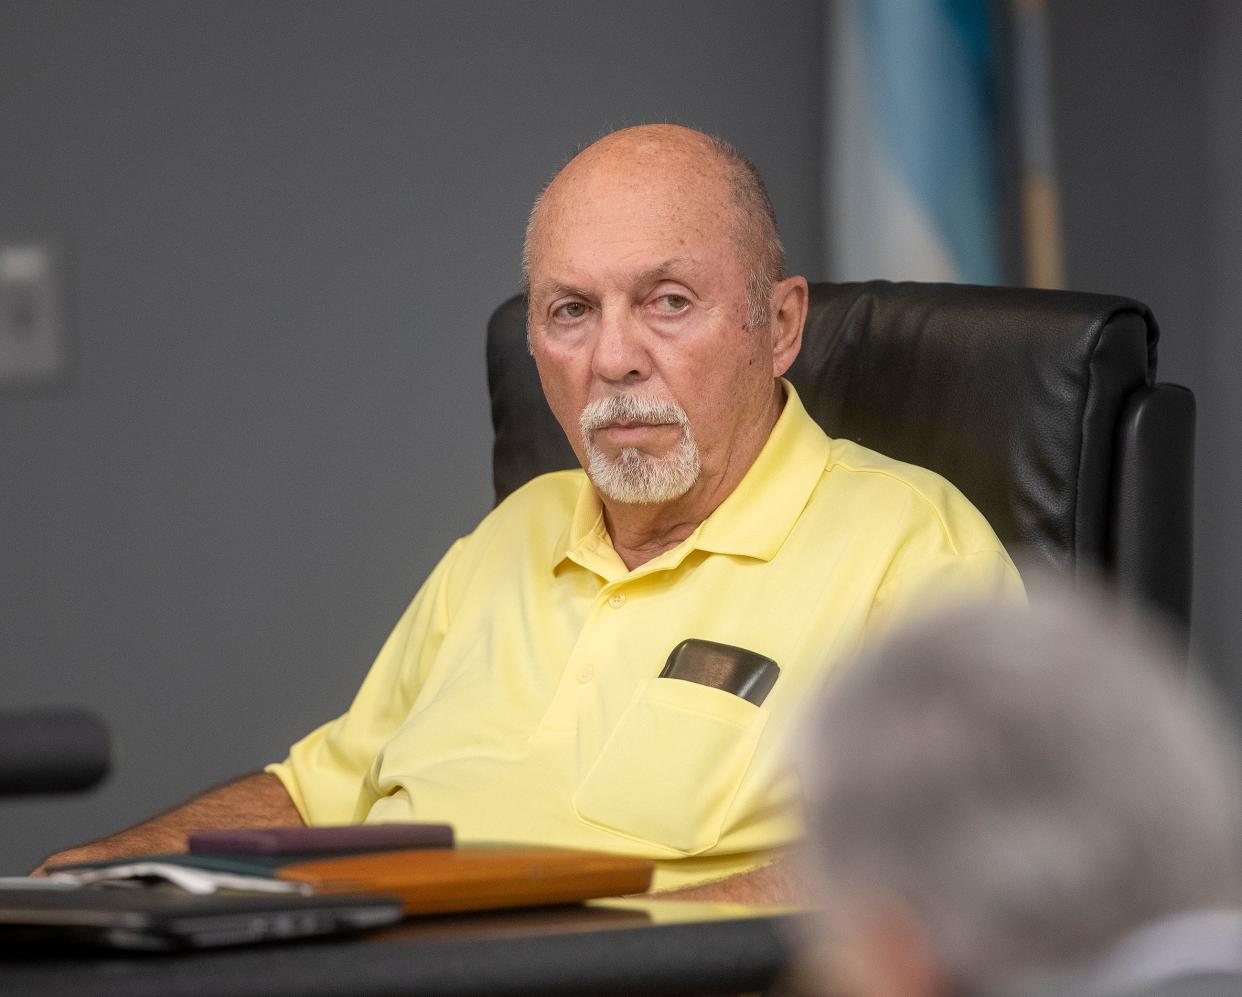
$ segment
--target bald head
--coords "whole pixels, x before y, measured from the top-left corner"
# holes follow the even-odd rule
[[[523,276],[528,288],[553,219],[562,218],[573,206],[618,197],[663,204],[669,212],[669,224],[677,224],[678,206],[713,206],[716,212],[727,211],[726,231],[747,274],[746,294],[751,328],[766,325],[772,288],[784,277],[784,255],[767,191],[755,167],[724,140],[688,128],[667,124],[635,126],[610,133],[583,150],[564,167],[538,197],[530,213],[523,253]]]

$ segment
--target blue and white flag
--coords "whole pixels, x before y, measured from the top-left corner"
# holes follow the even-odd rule
[[[1000,105],[995,14],[990,0],[840,0],[830,5],[828,87],[831,106],[825,145],[829,192],[827,197],[830,269],[837,280],[879,278],[994,284],[1006,280],[1000,234],[1000,165],[997,124]]]

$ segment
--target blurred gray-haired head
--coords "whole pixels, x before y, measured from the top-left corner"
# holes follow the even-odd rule
[[[1239,904],[1242,869],[1238,793],[1242,777],[1231,731],[1205,697],[1191,688],[1161,639],[1100,598],[1035,598],[1030,610],[992,606],[958,607],[898,631],[866,652],[834,680],[809,712],[801,741],[800,768],[807,799],[807,858],[826,906],[829,932],[873,904],[897,903],[917,922],[945,977],[967,992],[1001,986],[1024,972],[1086,960],[1144,922],[1171,913]]]

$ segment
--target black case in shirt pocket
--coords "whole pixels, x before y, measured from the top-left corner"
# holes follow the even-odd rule
[[[715,845],[740,784],[750,764],[769,713],[732,693],[700,684],[668,678],[648,678],[638,689],[574,794],[573,804],[581,820],[609,831],[683,855],[701,854]]]
[[[682,640],[673,650],[658,677],[695,682],[731,693],[758,706],[764,702],[779,676],[780,668],[773,659],[742,647],[695,638]]]

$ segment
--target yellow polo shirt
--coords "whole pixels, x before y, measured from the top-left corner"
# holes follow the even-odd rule
[[[836,662],[850,658],[870,631],[907,607],[952,593],[1022,592],[1009,556],[979,513],[944,478],[822,433],[786,382],[786,405],[765,447],[736,490],[680,545],[630,572],[610,545],[598,499],[581,470],[542,475],[509,497],[447,552],[398,623],[346,713],[296,743],[283,763],[272,765],[307,823],[442,820],[454,824],[460,840],[537,843],[625,852],[657,860],[656,889],[678,887],[751,869],[798,836],[797,791],[784,759],[797,712]],[[762,707],[710,687],[657,676],[674,646],[691,636],[739,646],[775,658],[781,675]]]

